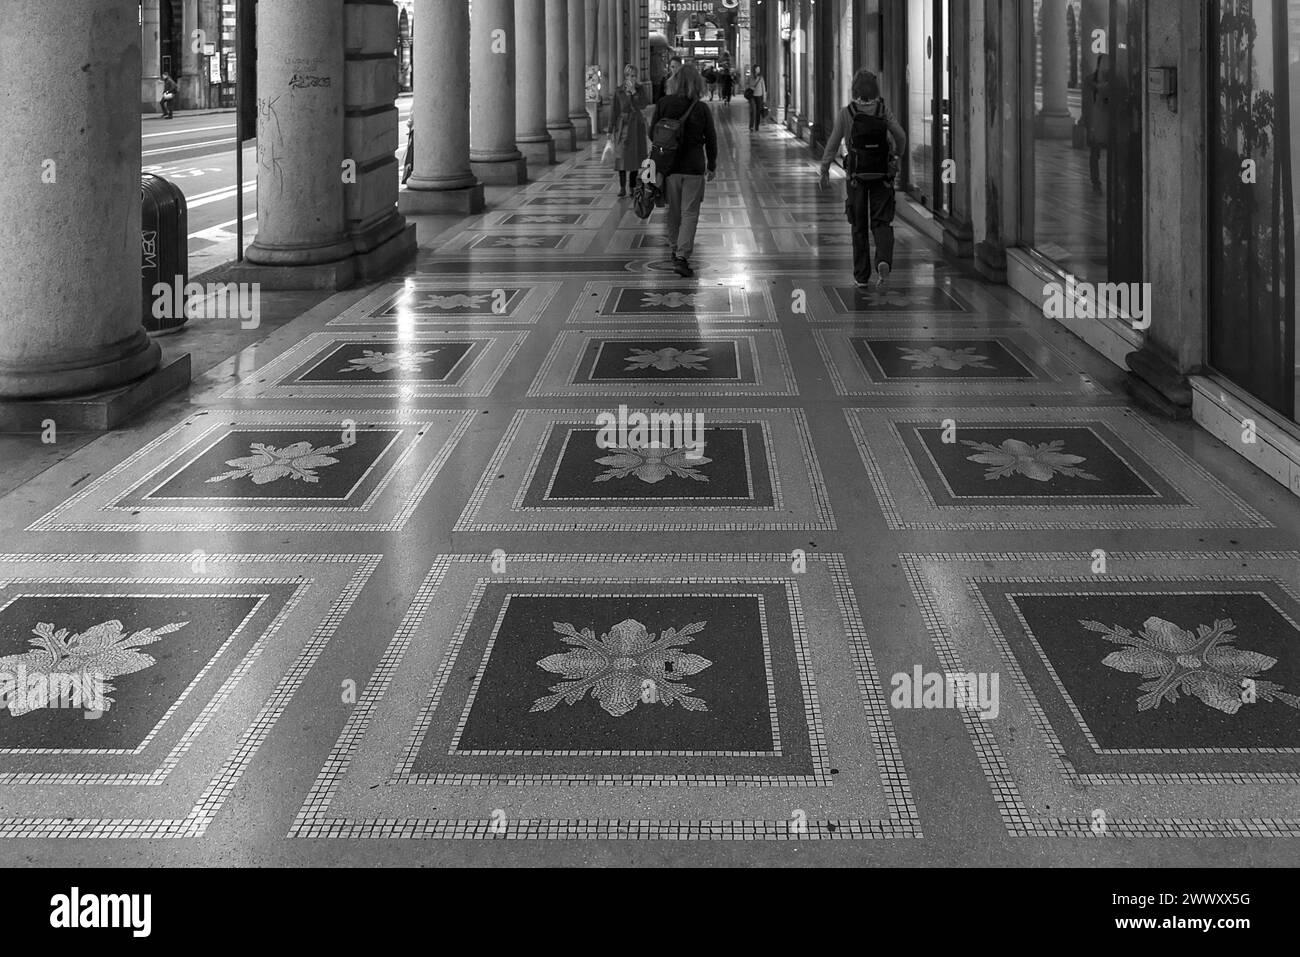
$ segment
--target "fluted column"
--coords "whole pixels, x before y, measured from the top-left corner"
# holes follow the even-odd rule
[[[556,149],[571,152],[577,149],[577,135],[569,114],[571,61],[569,54],[569,0],[545,0],[546,40],[546,128],[556,145]]]
[[[568,0],[568,45],[567,49],[568,69],[568,116],[578,142],[592,140],[591,119],[586,109],[585,96],[586,39],[586,0]]]
[[[160,111],[159,100],[162,94],[160,31],[161,25],[159,0],[142,0],[139,10],[140,22],[140,37],[142,56],[142,68],[140,102],[142,112],[155,113]]]
[[[470,40],[470,151],[471,169],[480,181],[489,184],[516,185],[527,181],[526,161],[516,145],[515,59],[516,55],[515,0],[474,0],[471,7]],[[416,46],[425,41],[416,38]]]
[[[1070,0],[1043,0],[1041,9],[1042,23],[1041,52],[1041,79],[1043,95],[1043,105],[1036,118],[1036,134],[1041,138],[1068,138],[1072,135],[1073,119],[1069,111],[1067,95],[1068,77],[1068,38],[1065,6]]]
[[[4,0],[0,13],[0,130],[0,206],[8,226],[0,234],[0,398],[28,399],[78,395],[110,389],[147,375],[160,365],[160,350],[142,328],[141,261],[140,109],[137,99],[141,75],[141,33],[135,0]]]
[[[554,165],[556,145],[547,129],[547,20],[543,0],[517,0],[515,5],[516,61],[516,146],[532,165]]]
[[[484,188],[470,167],[470,77],[470,15],[464,0],[415,0],[416,22],[438,25],[415,45],[413,66],[414,90],[412,117],[414,121],[416,145],[413,175],[399,195],[399,209],[404,213],[424,213],[442,211],[477,212],[484,207]]]

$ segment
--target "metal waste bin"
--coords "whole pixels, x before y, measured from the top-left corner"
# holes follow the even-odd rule
[[[143,325],[150,334],[162,334],[178,331],[186,322],[184,289],[188,281],[188,252],[187,205],[182,191],[174,184],[156,175],[149,174],[142,177],[142,273]],[[154,287],[160,283],[166,285],[170,291],[165,298],[154,296]]]

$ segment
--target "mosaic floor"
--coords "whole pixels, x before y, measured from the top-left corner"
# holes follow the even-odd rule
[[[409,275],[328,300],[206,376],[175,415],[158,415],[84,446],[0,502],[0,862],[62,864],[688,863],[1069,864],[1296,864],[1300,845],[1300,502],[1195,428],[1151,420],[1128,405],[1117,371],[1007,290],[973,279],[901,221],[894,281],[882,290],[852,287],[840,188],[821,191],[805,147],[774,126],[749,136],[741,103],[720,117],[722,160],[702,214],[694,281],[668,272],[661,217],[639,222],[592,148],[568,157],[424,248]]]

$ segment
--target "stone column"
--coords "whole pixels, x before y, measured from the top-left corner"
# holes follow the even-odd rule
[[[1068,82],[1068,38],[1065,7],[1069,0],[1043,0],[1041,9],[1042,23],[1041,52],[1041,82],[1043,93],[1043,104],[1035,120],[1035,135],[1040,138],[1068,138],[1072,137],[1073,119],[1068,108],[1067,90]]]
[[[597,60],[604,77],[603,99],[608,100],[621,82],[621,77],[616,73],[610,40],[611,34],[610,24],[613,0],[599,0],[597,8]]]
[[[546,20],[543,0],[521,0],[515,4],[515,35],[516,145],[531,165],[553,165],[556,161],[556,144],[547,130],[547,53]]]
[[[187,39],[182,47],[182,57],[181,76],[177,78],[179,86],[178,108],[193,109],[205,109],[209,107],[208,96],[209,87],[208,58],[204,56],[202,47],[196,52],[194,48],[193,35],[195,30],[204,29],[207,41],[219,45],[220,35],[220,25],[202,21],[199,0],[184,0],[182,13],[183,21],[183,36]]]
[[[118,387],[152,373],[160,364],[160,348],[147,336],[142,325],[141,262],[140,109],[132,97],[141,80],[141,34],[134,0],[4,0],[0,32],[0,165],[0,201],[8,226],[0,235],[0,399],[34,399],[85,394]]]
[[[344,142],[344,81],[343,0],[280,0],[259,5],[257,20],[258,61],[257,70],[258,105],[257,173],[258,185],[258,235],[245,256],[255,266],[298,267],[337,262],[349,256],[354,248],[347,231],[343,178]]]
[[[142,0],[140,7],[140,35],[142,55],[142,69],[140,103],[142,113],[160,113],[159,101],[162,93],[160,31],[160,0]]]
[[[416,45],[413,68],[414,92],[412,113],[416,139],[414,172],[399,196],[399,207],[403,213],[427,213],[445,211],[476,213],[484,208],[484,188],[470,168],[470,128],[469,109],[470,51],[467,41],[470,35],[469,11],[463,0],[416,0],[415,9],[419,22],[439,25]]]
[[[556,149],[572,152],[577,149],[577,133],[569,115],[571,61],[569,54],[569,0],[545,0],[546,52],[546,123],[548,132],[556,143]]]
[[[515,84],[515,0],[475,0],[471,6],[470,43],[470,149],[471,171],[485,184],[517,185],[527,181],[526,161],[515,143],[516,111]],[[417,39],[416,46],[429,41]]]
[[[591,119],[586,109],[585,94],[586,40],[586,0],[568,0],[568,100],[568,115],[579,141],[592,141]]]

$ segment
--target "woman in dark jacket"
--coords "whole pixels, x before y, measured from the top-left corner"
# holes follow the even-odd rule
[[[620,186],[619,197],[627,196],[629,173],[635,175],[648,155],[649,145],[649,132],[642,111],[651,105],[649,101],[640,91],[636,67],[630,64],[624,68],[624,82],[615,93],[612,106],[609,133],[614,152],[614,164],[618,174]]]
[[[705,91],[705,82],[694,66],[683,67],[668,83],[668,94],[656,107],[651,127],[663,119],[684,119],[681,142],[673,169],[656,171],[665,177],[664,187],[668,202],[667,236],[672,255],[674,269],[679,276],[690,277],[695,274],[689,265],[706,184],[715,178],[718,151],[716,130],[710,110],[701,100]]]

